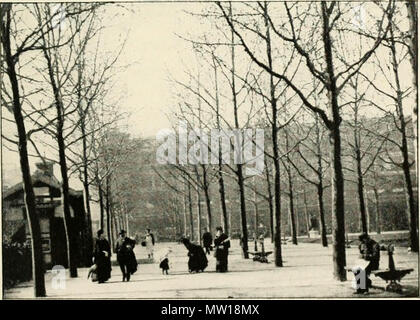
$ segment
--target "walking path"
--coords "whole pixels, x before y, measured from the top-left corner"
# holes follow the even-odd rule
[[[282,245],[283,253],[284,267],[280,268],[275,267],[273,261],[273,254],[269,256],[270,263],[266,264],[242,259],[239,245],[237,240],[233,240],[229,258],[229,273],[215,273],[215,260],[214,256],[208,256],[209,265],[204,273],[196,274],[189,274],[187,270],[187,251],[181,244],[173,243],[158,243],[155,252],[170,246],[174,250],[170,259],[171,267],[169,275],[162,275],[157,263],[141,264],[130,282],[122,282],[121,272],[118,266],[113,266],[112,277],[107,283],[103,284],[94,283],[87,279],[87,268],[79,268],[79,278],[67,278],[65,289],[52,289],[52,273],[46,273],[46,284],[48,298],[61,299],[78,299],[127,298],[131,299],[146,298],[301,298],[309,297],[330,298],[358,297],[351,288],[352,274],[348,273],[348,280],[344,282],[335,281],[332,277],[332,247],[324,248],[319,244],[309,243],[302,243],[296,246],[291,244]],[[407,252],[406,248],[397,248],[394,255],[397,268],[414,268],[414,271],[402,280],[404,290],[403,295],[385,292],[381,289],[372,289],[369,295],[361,297],[395,297],[418,296],[418,254]],[[25,283],[5,292],[4,298],[33,298],[33,292],[31,283]],[[347,249],[347,261],[349,266],[358,257],[357,245]],[[142,261],[146,256],[145,248],[139,246],[135,248],[137,257]],[[386,269],[388,265],[388,258],[386,252],[381,252],[381,269]],[[373,285],[384,288],[386,283],[372,275]],[[266,251],[272,250],[272,244],[266,239]],[[248,246],[253,250],[253,243]]]

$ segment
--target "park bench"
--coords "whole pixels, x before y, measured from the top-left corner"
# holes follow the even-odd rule
[[[271,251],[267,252],[247,252],[252,255],[253,255],[253,261],[257,261],[263,263],[268,263],[268,259],[266,258],[273,252]]]
[[[403,277],[413,271],[413,269],[396,269],[393,257],[394,247],[393,243],[387,246],[381,245],[380,248],[381,251],[387,251],[388,255],[388,269],[384,270],[375,270],[371,272],[373,274],[377,277],[379,277],[387,283],[385,291],[391,292],[402,293],[402,285],[399,283]],[[370,261],[362,261],[360,266],[354,267],[346,267],[346,270],[356,275],[358,270],[364,270],[368,265]]]
[[[376,276],[386,281],[387,285],[385,289],[387,291],[401,293],[402,291],[402,285],[399,283],[405,276],[413,271],[413,269],[396,269],[395,264],[393,257],[394,245],[390,244],[386,249],[380,248],[383,250],[387,250],[388,254],[388,270],[376,270],[371,272]]]
[[[268,259],[266,258],[273,252],[271,251],[266,252],[264,249],[264,238],[260,238],[261,251],[258,251],[254,252],[248,251],[249,254],[253,255],[253,261],[257,261],[263,263],[268,263]],[[256,248],[257,250],[257,247]]]

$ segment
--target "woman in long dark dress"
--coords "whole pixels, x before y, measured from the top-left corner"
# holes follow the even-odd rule
[[[214,240],[215,249],[216,265],[216,271],[219,272],[227,272],[228,270],[228,251],[230,247],[230,241],[229,237],[225,234],[224,235],[222,227],[217,227],[216,230],[216,236]]]
[[[189,239],[185,238],[182,238],[181,241],[184,244],[188,251],[188,258],[189,256],[188,265],[188,269],[190,273],[193,272],[200,272],[204,271],[208,264],[208,261],[203,249],[200,245],[198,245],[191,243]]]
[[[98,237],[95,242],[94,253],[93,252],[94,258],[94,262],[97,266],[96,270],[98,283],[103,283],[111,278],[111,249],[108,241],[104,237],[102,229],[97,232]]]

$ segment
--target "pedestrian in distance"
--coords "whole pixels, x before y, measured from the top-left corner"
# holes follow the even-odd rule
[[[110,245],[108,241],[104,236],[104,232],[101,228],[97,233],[97,238],[95,241],[94,251],[93,255],[94,259],[94,263],[96,266],[96,271],[98,283],[103,283],[111,278],[111,249]]]
[[[131,239],[126,236],[126,230],[120,230],[119,237],[116,242],[116,246],[117,260],[121,269],[123,277],[122,281],[130,281],[130,276],[137,271],[137,261],[133,250],[135,246],[135,240]]]
[[[155,239],[153,234],[149,228],[146,229],[145,242],[146,248],[148,256],[149,259],[153,259],[153,255],[155,242]]]
[[[213,240],[212,235],[209,231],[206,231],[203,235],[203,246],[205,249],[206,254],[210,254],[212,249],[212,244]]]
[[[230,246],[230,240],[228,236],[224,233],[222,227],[217,227],[216,230],[216,236],[214,240],[215,249],[216,265],[216,271],[219,272],[227,272],[228,270],[228,254]]]

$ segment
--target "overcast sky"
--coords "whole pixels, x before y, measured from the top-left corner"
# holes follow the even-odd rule
[[[117,84],[115,88],[115,96],[123,96],[119,103],[119,108],[130,113],[130,117],[127,121],[129,131],[133,136],[154,137],[159,130],[170,127],[166,115],[172,108],[171,86],[168,80],[169,74],[176,75],[182,72],[182,63],[188,63],[193,57],[190,44],[179,38],[176,34],[187,35],[192,29],[193,19],[183,11],[190,9],[195,10],[200,4],[155,3],[127,4],[127,10],[123,9],[117,10],[112,5],[108,5],[103,23],[109,26],[103,36],[105,47],[114,50],[118,39],[123,39],[128,36],[124,49],[120,57],[119,65],[131,65],[117,75]],[[3,177],[7,183],[16,183],[21,180],[18,154],[3,149]],[[32,173],[35,169],[34,166],[35,160],[31,159]],[[55,170],[57,177],[59,177],[59,169],[57,164]],[[78,187],[78,182],[73,180],[73,187]]]
[[[133,136],[154,137],[159,130],[171,127],[165,115],[175,108],[172,92],[173,87],[168,80],[171,74],[177,78],[182,77],[186,65],[194,65],[195,57],[191,48],[191,44],[179,38],[177,34],[194,37],[195,34],[212,33],[208,25],[184,12],[185,11],[200,11],[207,3],[149,3],[127,4],[127,9],[118,9],[112,4],[106,5],[106,13],[102,23],[109,26],[104,34],[105,42],[105,49],[113,50],[122,38],[128,34],[126,44],[119,61],[120,65],[131,65],[118,75],[115,90],[115,96],[121,96],[118,106],[121,110],[130,112],[131,116],[127,119],[128,130]],[[5,180],[10,183],[20,182],[19,161],[17,153],[10,152],[3,149],[3,172]],[[73,181],[73,187],[77,188],[80,186],[77,181]],[[59,176],[58,165],[56,167],[57,178]],[[34,169],[34,161],[32,161],[32,172]]]

